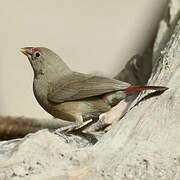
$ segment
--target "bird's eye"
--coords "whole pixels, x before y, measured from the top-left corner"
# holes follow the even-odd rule
[[[35,52],[35,57],[38,58],[41,56],[40,52]]]

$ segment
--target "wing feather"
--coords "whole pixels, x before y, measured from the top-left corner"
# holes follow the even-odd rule
[[[51,83],[52,90],[48,95],[48,100],[55,103],[59,103],[67,101],[77,100],[89,97],[101,95],[106,93],[115,91],[123,89],[129,87],[130,85],[131,84],[127,83],[113,79],[108,78],[99,76],[96,76],[78,73],[73,72],[72,74],[68,75],[67,76],[52,84]]]

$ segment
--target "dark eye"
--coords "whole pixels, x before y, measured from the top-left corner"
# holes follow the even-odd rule
[[[40,52],[35,52],[35,57],[37,58],[41,56]]]

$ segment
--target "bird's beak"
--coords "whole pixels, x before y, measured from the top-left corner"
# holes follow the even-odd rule
[[[26,48],[21,48],[21,52],[28,57],[29,57],[29,54],[31,57],[32,53],[32,49],[34,48],[30,47],[24,47]]]

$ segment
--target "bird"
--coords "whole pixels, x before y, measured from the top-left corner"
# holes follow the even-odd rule
[[[57,129],[57,133],[66,130],[71,130],[79,128],[85,122],[91,119],[94,121],[97,121],[100,115],[110,110],[113,106],[117,105],[120,101],[130,95],[132,92],[146,90],[153,90],[164,91],[168,89],[167,87],[157,86],[135,86],[128,83],[111,78],[89,74],[82,73],[71,70],[65,62],[56,53],[49,49],[45,47],[25,47],[21,48],[21,52],[26,55],[32,67],[34,73],[33,86],[33,91],[36,99],[43,109],[53,116],[53,117],[67,121],[73,122],[72,124],[63,128]]]

